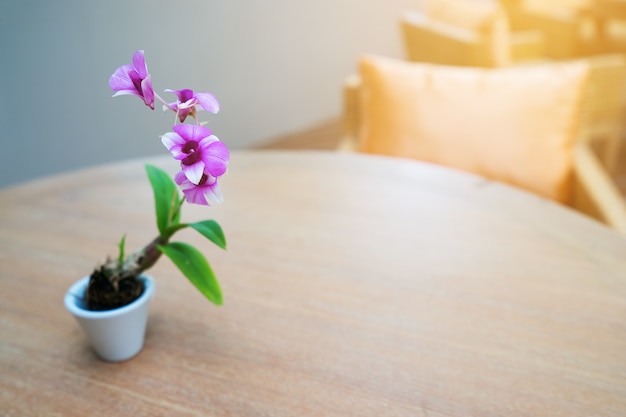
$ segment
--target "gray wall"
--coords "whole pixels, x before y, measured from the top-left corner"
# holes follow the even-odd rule
[[[339,115],[341,107],[341,83],[348,73],[353,72],[360,52],[371,52],[400,57],[403,53],[397,21],[403,9],[418,6],[418,0],[185,0],[103,0],[99,1],[65,0],[0,0],[0,182],[1,187],[56,173],[104,162],[147,155],[166,154],[158,136],[170,130],[173,118],[159,110],[152,112],[136,97],[126,96],[111,98],[107,80],[117,66],[128,63],[135,49],[144,49],[155,90],[187,88],[213,92],[221,102],[222,110],[218,115],[210,117],[210,126],[221,140],[236,150],[275,136],[306,128]]]

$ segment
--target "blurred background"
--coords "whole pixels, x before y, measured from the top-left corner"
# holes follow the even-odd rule
[[[173,118],[160,110],[150,111],[138,98],[130,96],[111,98],[108,79],[118,66],[129,63],[134,50],[143,49],[156,91],[186,88],[215,93],[223,108],[218,115],[201,114],[218,137],[233,149],[263,145],[297,132],[328,126],[333,130],[341,112],[341,86],[346,75],[354,71],[358,54],[365,51],[401,58],[403,53],[397,21],[402,10],[419,5],[417,0],[328,0],[306,1],[280,0],[189,0],[185,1],[137,0],[82,1],[76,0],[0,0],[0,128],[2,132],[0,159],[0,187],[108,161],[167,153],[158,137],[171,129]],[[165,93],[162,97],[173,100],[173,95]]]
[[[139,98],[129,96],[113,97],[107,81],[116,68],[131,61],[133,52],[143,48],[155,90],[169,101],[175,96],[162,90],[187,88],[214,93],[223,107],[217,116],[201,111],[201,118],[229,148],[301,148],[336,149],[345,138],[346,126],[354,124],[349,111],[349,78],[357,72],[357,60],[364,53],[433,64],[490,68],[553,62],[611,54],[626,56],[626,0],[367,0],[320,0],[313,2],[282,0],[189,0],[184,2],[161,0],[115,0],[83,2],[76,0],[0,0],[0,127],[2,134],[0,156],[0,188],[100,163],[167,153],[158,136],[172,129],[173,115],[147,109]],[[618,138],[602,156],[613,180],[626,195],[626,162],[623,66],[621,62],[612,77],[596,76],[604,86],[595,89],[597,113],[615,126]]]

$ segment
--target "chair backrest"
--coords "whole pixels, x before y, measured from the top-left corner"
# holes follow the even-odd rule
[[[538,59],[543,56],[543,35],[538,31],[525,31],[521,33],[511,33],[505,8],[497,0],[426,0],[420,9],[407,10],[401,15],[400,24],[407,60],[415,62],[428,62],[437,64],[484,67],[501,67],[511,65],[511,63]]]
[[[505,16],[503,6],[496,0],[423,0],[419,10],[428,18],[448,25],[476,32],[481,32],[490,31],[493,23]]]
[[[510,24],[516,30],[535,30],[542,33],[544,40],[544,52],[546,57],[550,59],[572,59],[587,56],[595,52],[594,40],[595,36],[594,22],[590,21],[588,11],[593,0],[501,0],[506,9]]]
[[[613,55],[578,61],[588,63],[590,70],[588,80],[580,95],[581,99],[581,107],[577,110],[579,117],[579,124],[573,134],[576,138],[584,141],[585,149],[596,147],[592,156],[597,159],[601,167],[606,173],[600,181],[604,185],[597,186],[598,181],[579,177],[590,175],[597,178],[589,169],[578,170],[578,166],[568,168],[571,173],[576,169],[576,188],[570,184],[569,189],[577,188],[576,197],[566,201],[571,205],[606,222],[612,223],[603,212],[621,212],[621,208],[615,202],[622,198],[616,190],[615,186],[610,180],[610,173],[606,168],[606,164],[614,155],[615,144],[620,142],[624,123],[624,89],[626,85],[626,59],[621,55]],[[355,74],[348,78],[344,86],[344,137],[339,148],[346,150],[359,150],[359,138],[363,133],[364,117],[362,105],[364,91],[360,75]],[[609,188],[613,193],[611,198],[598,200],[598,195],[591,195],[585,188],[591,186],[604,189]],[[596,143],[605,143],[604,154],[598,158]],[[563,144],[568,144],[566,151],[573,155],[573,145],[564,140]],[[579,165],[580,159],[571,155],[565,157]],[[508,135],[504,134],[501,140],[506,140]],[[421,140],[414,137],[409,140]],[[590,198],[594,204],[589,204]],[[626,219],[626,209],[623,213]],[[476,105],[480,105],[479,100]]]

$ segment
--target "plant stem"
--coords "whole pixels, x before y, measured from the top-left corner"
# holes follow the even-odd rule
[[[115,260],[108,261],[103,267],[109,280],[114,288],[118,288],[119,281],[129,278],[133,278],[150,268],[157,262],[161,255],[161,251],[158,249],[158,245],[162,245],[167,243],[169,238],[158,236],[147,245],[137,250],[128,256],[121,264]]]

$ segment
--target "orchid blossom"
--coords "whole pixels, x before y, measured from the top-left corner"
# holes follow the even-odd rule
[[[208,175],[212,177],[219,177],[225,173],[228,161],[230,156],[228,148],[207,128],[203,126],[187,124],[180,124],[173,127],[174,132],[168,132],[162,136],[162,143],[171,153],[175,159],[181,161],[181,166],[183,171],[192,184],[199,184],[203,175]]]
[[[123,65],[116,70],[109,80],[109,86],[115,93],[112,97],[129,94],[137,96],[143,99],[145,104],[154,110],[154,98],[155,96],[150,77],[145,60],[144,53],[141,49],[134,53],[132,60],[132,64]]]
[[[198,184],[192,183],[188,178],[182,169],[175,175],[174,179],[181,189],[186,200],[191,203],[201,205],[221,204],[223,201],[223,197],[217,181],[217,178],[206,174],[203,174]]]
[[[228,148],[207,128],[201,125],[197,119],[196,110],[200,109],[216,114],[220,108],[219,102],[213,94],[207,92],[195,93],[190,89],[173,90],[169,89],[164,91],[176,94],[178,101],[169,104],[156,93],[155,94],[147,67],[143,50],[139,50],[134,53],[131,64],[124,65],[118,68],[109,80],[109,86],[115,93],[112,97],[128,94],[137,96],[143,99],[146,105],[153,109],[155,98],[162,103],[164,110],[171,110],[175,112],[181,124],[175,125],[172,132],[168,132],[161,137],[162,142],[176,160],[181,162],[182,171],[190,183],[197,186],[207,183],[202,181],[204,177],[210,178],[211,186],[219,177],[225,173],[230,156]],[[183,124],[190,114],[196,120],[196,124]],[[192,201],[203,201],[199,197]],[[220,199],[210,200],[215,202]],[[185,194],[194,194],[190,192]]]
[[[164,111],[170,109],[176,112],[181,123],[190,115],[196,119],[196,108],[199,107],[202,109],[215,114],[218,113],[220,106],[215,96],[208,92],[200,93],[195,93],[190,89],[175,90],[167,89],[166,92],[170,92],[176,94],[178,98],[177,102],[170,103],[162,106]]]

